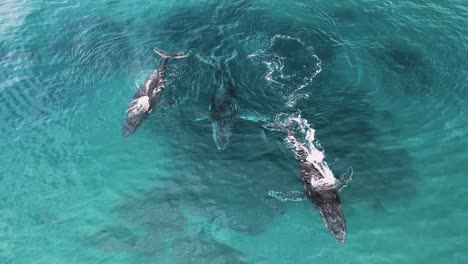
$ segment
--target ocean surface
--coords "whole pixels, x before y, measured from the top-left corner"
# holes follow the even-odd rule
[[[120,264],[162,263],[265,264],[392,263],[468,263],[468,2],[464,0],[351,1],[303,0],[215,0],[103,1],[78,0],[50,1],[0,0],[0,264],[105,263]],[[347,241],[343,245],[335,240],[310,202],[284,202],[267,195],[271,191],[299,191],[303,189],[294,155],[285,142],[285,134],[267,129],[265,124],[282,116],[294,115],[298,110],[315,134],[315,142],[336,177],[352,167],[353,179],[340,195],[348,229]],[[174,52],[191,52],[188,58],[171,61],[167,74],[166,90],[160,103],[134,135],[123,139],[122,127],[128,103],[140,85],[161,62],[152,47]],[[225,150],[219,150],[213,140],[209,114],[210,98],[216,85],[212,60],[223,62],[223,76],[232,83],[238,113],[232,124],[230,141]]]

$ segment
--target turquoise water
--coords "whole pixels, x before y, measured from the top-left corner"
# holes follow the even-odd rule
[[[7,1],[0,1],[0,263],[401,263],[468,263],[467,145],[468,47],[468,3],[462,0],[442,1],[305,1],[256,0],[216,1],[189,0],[139,1]],[[310,202],[283,202],[268,196],[269,191],[301,190],[302,186],[294,157],[283,141],[284,135],[264,129],[261,120],[270,120],[282,113],[293,113],[299,109],[314,129],[331,169],[338,175],[350,166],[354,170],[353,180],[340,194],[348,228],[346,244],[339,244],[330,234]],[[152,51],[154,46],[171,51],[189,51],[191,57],[171,62],[167,75],[167,87],[161,105],[131,138],[122,138],[121,131],[127,105],[139,85],[161,61]],[[238,119],[233,123],[231,141],[225,150],[219,151],[213,141],[210,123],[202,120],[208,116],[214,73],[206,58],[230,58],[225,62],[226,74],[233,82],[239,116],[256,117],[251,120]]]

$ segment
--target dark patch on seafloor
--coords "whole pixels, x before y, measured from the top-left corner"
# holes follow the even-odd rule
[[[380,65],[384,65],[396,75],[397,79],[400,83],[399,87],[404,95],[413,96],[424,96],[431,95],[431,89],[435,72],[430,64],[418,49],[407,44],[399,43],[386,43],[380,47],[374,48],[370,48],[370,53]]]
[[[137,235],[122,227],[110,227],[99,231],[89,238],[89,243],[96,245],[108,251],[135,253],[134,258],[135,263],[150,262],[173,261],[177,263],[245,263],[240,252],[214,239],[211,234],[213,228],[217,228],[217,222],[224,221],[217,218],[224,217],[226,213],[221,210],[206,222],[198,222],[191,220],[187,213],[194,209],[199,211],[194,214],[213,209],[209,206],[204,208],[202,203],[196,208],[191,208],[186,199],[194,198],[177,184],[163,188],[156,188],[147,193],[141,198],[129,198],[126,203],[117,209],[118,215],[134,228],[138,226],[142,233]],[[211,256],[217,256],[214,260]]]
[[[219,152],[211,140],[211,131],[208,125],[187,125],[187,133],[176,134],[154,122],[147,127],[155,134],[169,138],[171,144],[178,144],[170,153],[172,159],[185,161],[181,171],[179,163],[167,164],[170,177],[161,178],[163,187],[155,188],[138,196],[139,198],[130,197],[116,209],[117,214],[130,226],[138,227],[143,235],[129,234],[120,238],[118,234],[112,235],[112,228],[106,228],[104,233],[100,231],[91,237],[91,241],[106,249],[136,253],[134,261],[160,261],[173,257],[177,263],[189,263],[210,262],[205,257],[214,255],[218,256],[214,263],[246,263],[240,252],[217,240],[216,232],[224,230],[229,233],[235,231],[255,235],[262,233],[276,217],[284,213],[290,205],[267,196],[268,190],[281,190],[285,185],[293,189],[301,189],[300,181],[290,173],[295,168],[287,163],[282,155],[271,155],[278,152],[277,147],[272,150],[268,142],[259,141],[258,135],[261,130],[255,123],[237,121],[235,127],[231,144],[225,151]],[[177,119],[184,121],[184,111],[174,113]],[[251,151],[245,152],[245,146],[255,147]],[[242,131],[241,135],[235,131]]]

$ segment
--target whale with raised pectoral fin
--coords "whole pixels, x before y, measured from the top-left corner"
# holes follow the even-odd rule
[[[346,173],[337,179],[333,174],[324,160],[324,153],[316,148],[314,144],[315,131],[308,125],[307,120],[301,118],[300,112],[292,116],[287,116],[286,122],[280,120],[272,124],[264,126],[272,130],[279,130],[287,133],[286,142],[288,146],[294,153],[299,169],[304,188],[304,192],[292,191],[294,192],[284,192],[270,191],[269,195],[283,201],[297,201],[310,200],[321,216],[324,221],[326,226],[339,242],[344,243],[347,235],[347,230],[345,218],[341,208],[341,201],[337,193],[349,183],[352,177],[352,170],[350,167]]]
[[[169,61],[173,59],[185,58],[190,54],[186,53],[177,53],[171,54],[154,47],[154,51],[163,58],[161,64],[141,86],[131,100],[126,111],[126,117],[123,125],[122,134],[125,137],[132,135],[143,122],[160,100],[165,88],[165,75]]]
[[[284,202],[299,202],[308,200],[308,196],[306,192],[302,191],[270,191],[269,190],[268,195]],[[351,166],[345,173],[336,179],[335,189],[339,192],[345,187],[347,186],[350,181],[351,181],[353,172]]]

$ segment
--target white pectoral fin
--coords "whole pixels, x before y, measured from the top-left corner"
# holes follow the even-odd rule
[[[270,121],[268,118],[262,116],[252,115],[237,115],[238,118],[247,121],[255,122],[266,123]]]
[[[344,174],[343,174],[337,178],[336,182],[335,187],[338,192],[342,190],[343,188],[348,186],[349,183],[352,179],[353,171],[352,167],[349,167]]]
[[[201,122],[208,121],[208,117],[198,117],[194,119],[193,122]]]
[[[269,191],[268,194],[270,196],[284,202],[289,201],[298,202],[307,200],[307,195],[302,191],[295,191],[283,192],[273,191]]]
[[[212,66],[215,68],[217,68],[217,64],[215,60],[209,57],[205,57],[198,54],[196,54],[195,57],[200,61],[205,64]]]

